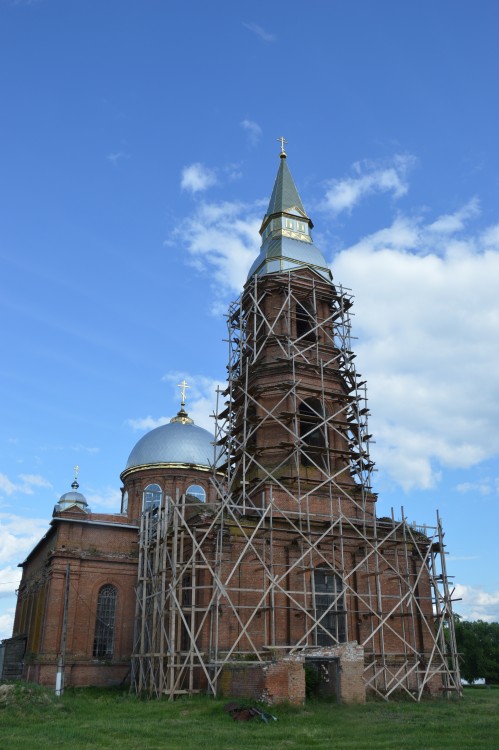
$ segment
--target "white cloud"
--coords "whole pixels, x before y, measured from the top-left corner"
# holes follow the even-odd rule
[[[118,152],[114,152],[107,155],[107,160],[111,162],[114,167],[116,167],[119,161],[129,158],[129,154],[128,154],[124,152],[120,151]]]
[[[169,371],[161,379],[170,385],[173,397],[178,404],[175,415],[180,407],[180,393],[178,385],[184,378],[188,385],[186,392],[186,404],[185,408],[189,415],[194,421],[196,425],[203,427],[210,432],[214,432],[214,420],[212,416],[216,409],[216,394],[217,388],[225,388],[225,382],[222,377],[218,380],[202,375],[176,371]],[[134,429],[146,431],[170,422],[171,417],[164,417],[154,418],[150,416],[143,418],[126,420]],[[90,495],[86,499],[90,501]]]
[[[259,124],[249,119],[245,119],[240,123],[242,128],[247,132],[250,144],[254,146],[258,143],[262,135],[262,129]]]
[[[47,531],[48,527],[47,521],[42,519],[32,519],[10,514],[0,513],[0,563],[12,563],[16,564],[22,561],[28,553],[33,547]]]
[[[185,379],[190,388],[186,391],[186,410],[195,423],[213,433],[214,431],[214,420],[212,416],[216,408],[216,391],[218,387],[225,388],[225,382],[222,377],[218,380],[197,374],[174,371],[165,374],[162,379],[170,384],[180,405],[180,394],[177,385],[181,380]]]
[[[14,620],[15,608],[13,607],[5,610],[0,616],[0,640],[2,639],[11,637],[12,635]]]
[[[99,452],[99,448],[90,446],[85,446],[81,444],[76,444],[72,446],[71,445],[71,450],[75,452],[85,452],[90,454],[94,454]]]
[[[22,569],[16,566],[8,565],[5,567],[0,569],[0,598],[4,598],[13,595],[19,586],[22,574]]]
[[[499,274],[499,241],[493,248],[494,232],[464,232],[466,219],[476,216],[477,203],[470,203],[454,215],[459,217],[453,233],[450,219],[425,225],[420,218],[398,217],[392,226],[367,237],[336,255],[333,265],[334,278],[353,290],[356,296],[354,330],[360,342],[356,347],[358,367],[367,379],[373,416],[370,427],[375,436],[374,457],[381,468],[406,489],[413,487],[430,488],[438,482],[441,467],[469,467],[499,453],[499,356],[496,343],[499,339],[499,298],[496,291]]]
[[[4,474],[2,472],[0,475],[0,491],[4,492],[5,494],[10,495],[14,493],[17,489],[16,485]]]
[[[51,488],[52,484],[48,480],[43,477],[39,475],[25,474],[20,474],[19,477],[24,482],[29,485],[34,485],[32,486],[40,487]]]
[[[480,207],[479,200],[475,197],[453,214],[439,216],[436,221],[431,224],[427,227],[428,231],[444,234],[450,234],[464,229],[467,220],[480,214]]]
[[[481,239],[482,243],[485,248],[489,248],[496,249],[499,245],[499,224],[493,226],[486,229],[483,233]]]
[[[43,1],[41,0],[11,0],[11,5],[16,6],[20,6],[25,7],[34,6]]]
[[[226,312],[227,296],[240,292],[245,282],[249,267],[258,254],[260,245],[259,228],[261,223],[262,213],[260,204],[248,205],[236,202],[224,202],[220,203],[202,203],[195,210],[193,214],[185,219],[174,231],[175,247],[179,241],[183,242],[191,264],[201,273],[209,269],[209,276],[215,296],[214,313]]]
[[[204,191],[217,183],[216,173],[198,162],[197,162],[183,168],[181,178],[181,188],[189,191],[193,194]]]
[[[224,173],[230,181],[236,181],[241,179],[243,175],[240,164],[236,162],[237,163],[230,163],[223,167],[223,171]]]
[[[113,513],[119,513],[121,505],[121,491],[111,486],[109,486],[102,489],[97,489],[89,488],[85,493],[86,499],[90,507],[93,512],[98,512],[103,509],[107,512]]]
[[[100,449],[97,447],[87,446],[77,443],[70,446],[61,444],[60,445],[54,444],[47,444],[40,446],[40,451],[59,452],[67,451],[68,449],[74,452],[79,453],[83,452],[87,453],[92,454],[98,453]]]
[[[268,32],[256,23],[251,22],[249,23],[243,23],[243,26],[254,33],[256,35],[263,41],[268,42],[272,42],[276,40],[276,36],[272,33]]]
[[[337,179],[329,181],[325,197],[321,207],[336,215],[344,211],[350,212],[362,199],[368,195],[376,193],[391,193],[395,198],[399,198],[406,194],[408,190],[407,174],[416,162],[416,158],[408,154],[395,155],[390,161],[382,163],[371,160],[365,160],[355,163],[352,168],[353,175],[342,179]]]
[[[488,622],[495,622],[499,621],[499,591],[493,592],[487,592],[482,589],[460,584],[456,584],[453,595],[453,599],[461,599],[462,601],[455,602],[453,606],[455,612],[467,620],[482,620]]]
[[[33,487],[43,487],[48,488],[52,487],[51,483],[43,477],[39,475],[24,474],[18,475],[22,483],[14,483],[4,474],[0,474],[0,490],[9,496],[15,493],[27,494],[28,495],[34,494],[34,490]]]
[[[491,478],[485,478],[476,482],[467,482],[461,483],[456,486],[456,491],[462,494],[472,493],[475,494],[479,494],[483,496],[487,496],[494,493],[499,493],[499,479],[492,480]]]
[[[148,431],[165,424],[170,421],[170,417],[162,416],[164,417],[154,418],[152,416],[148,416],[143,418],[131,418],[126,420],[126,423],[130,426],[135,430],[140,431]]]

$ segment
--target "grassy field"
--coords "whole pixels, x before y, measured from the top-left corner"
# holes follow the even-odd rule
[[[356,748],[394,748],[429,750],[480,748],[499,750],[499,689],[466,688],[463,700],[435,700],[417,704],[405,701],[387,703],[374,701],[362,706],[345,706],[321,702],[308,702],[304,708],[281,706],[271,709],[279,720],[266,724],[256,720],[245,723],[236,722],[222,710],[226,702],[202,697],[180,699],[174,702],[141,701],[125,692],[87,689],[75,691],[68,690],[62,698],[56,698],[52,692],[35,686],[16,686],[0,703],[0,750],[53,750],[57,748],[80,750],[103,748],[126,750],[187,750],[191,748],[223,750],[310,748]]]

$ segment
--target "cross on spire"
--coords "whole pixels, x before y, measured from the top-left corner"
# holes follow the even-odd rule
[[[286,156],[285,147],[284,149],[284,144],[287,144],[287,142],[284,137],[280,137],[276,139],[281,143],[281,151],[280,156],[285,158]]]

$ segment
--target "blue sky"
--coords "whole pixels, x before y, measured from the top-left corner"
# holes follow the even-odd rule
[[[279,2],[161,2],[157,0],[0,0],[0,347],[0,636],[10,635],[20,563],[46,529],[57,497],[69,489],[77,463],[81,488],[95,512],[119,509],[119,476],[135,443],[146,430],[170,418],[180,405],[177,384],[184,376],[190,384],[188,408],[198,423],[209,428],[216,384],[224,381],[226,357],[224,310],[240,289],[259,246],[258,230],[278,167],[278,136],[286,136],[289,166],[315,228],[314,239],[331,264],[335,280],[354,290],[357,367],[368,382],[380,516],[403,507],[409,519],[432,524],[438,507],[447,533],[448,569],[456,586],[456,610],[466,617],[499,620],[498,542],[499,454],[499,150],[498,146],[499,6],[494,0]]]

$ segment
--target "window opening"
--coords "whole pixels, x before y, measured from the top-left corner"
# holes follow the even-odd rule
[[[204,503],[206,500],[206,492],[202,486],[196,485],[192,485],[187,488],[186,494],[189,499],[195,499],[200,502]]]
[[[329,569],[315,569],[314,574],[315,608],[315,619],[321,623],[316,628],[316,640],[318,646],[329,646],[339,643],[346,642],[346,613],[344,588],[342,578]]]
[[[317,399],[312,398],[306,400],[300,404],[299,410],[300,424],[300,437],[303,441],[302,448],[302,456],[301,461],[303,466],[310,466],[315,464],[324,465],[326,456],[325,455],[326,441],[324,423],[324,410],[321,402]]]
[[[149,511],[153,509],[158,509],[161,505],[162,496],[162,492],[161,487],[157,484],[150,484],[144,489],[143,496],[143,512]]]
[[[315,329],[315,318],[313,304],[307,300],[300,301],[302,302],[296,301],[296,338],[306,341],[315,341],[317,337]]]
[[[126,514],[128,509],[128,490],[123,493],[122,500],[121,514]]]
[[[182,606],[190,606],[192,602],[192,578],[190,574],[185,574],[182,579]]]
[[[107,659],[112,658],[113,654],[115,623],[115,617],[117,597],[117,590],[115,586],[111,585],[104,585],[99,592],[97,602],[96,619],[93,652],[94,657]]]

